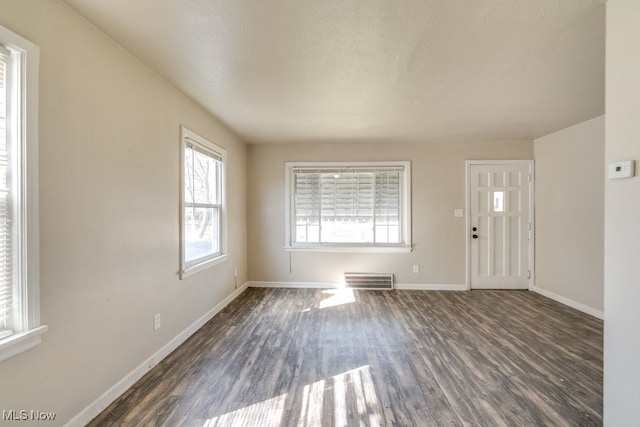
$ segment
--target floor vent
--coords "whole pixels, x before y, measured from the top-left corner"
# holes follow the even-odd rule
[[[345,273],[344,275],[346,287],[354,289],[365,289],[388,290],[393,290],[393,274],[356,273]]]

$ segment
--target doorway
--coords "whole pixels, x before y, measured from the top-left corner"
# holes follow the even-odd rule
[[[467,281],[470,289],[529,289],[532,282],[533,260],[533,160],[509,160],[507,161],[467,161],[467,224],[468,228],[467,253]]]

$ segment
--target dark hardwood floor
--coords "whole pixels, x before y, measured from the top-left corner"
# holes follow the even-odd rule
[[[93,426],[283,426],[308,425],[491,426],[602,426],[603,322],[534,293],[523,291],[368,291],[249,288],[89,424]]]

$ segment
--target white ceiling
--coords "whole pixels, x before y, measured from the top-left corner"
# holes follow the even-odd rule
[[[64,0],[147,65],[229,125],[249,142],[297,142],[362,140],[421,141],[460,139],[529,139],[542,136],[604,113],[604,62],[605,0],[184,0]]]

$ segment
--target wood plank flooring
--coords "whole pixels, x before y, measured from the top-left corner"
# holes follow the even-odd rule
[[[308,425],[495,426],[602,426],[603,322],[534,293],[523,291],[369,291],[250,288],[234,301],[91,422],[90,426],[304,426]]]

